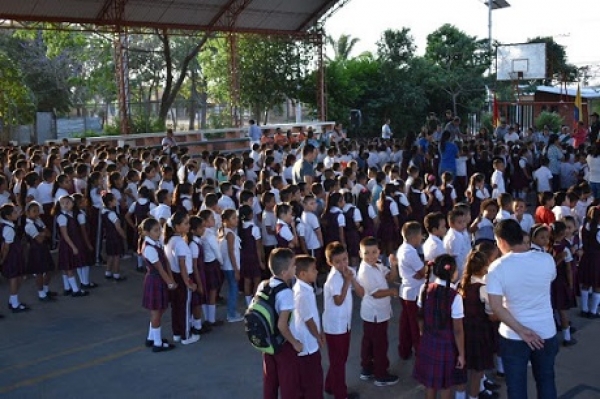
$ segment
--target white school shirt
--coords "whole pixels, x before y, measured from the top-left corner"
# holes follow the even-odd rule
[[[100,188],[96,187],[94,187],[90,189],[90,197],[92,201],[92,205],[99,210],[103,208],[104,204],[103,203],[102,197],[100,193]]]
[[[52,192],[52,188],[53,184],[43,181],[37,186],[38,196],[39,200],[42,205],[51,203],[55,202],[53,201]]]
[[[129,182],[126,187],[125,190],[129,190],[130,192],[127,196],[127,203],[129,206],[138,199],[138,188],[136,183],[134,182]]]
[[[399,290],[399,296],[403,299],[409,301],[414,301],[416,300],[421,287],[425,283],[425,278],[417,279],[413,276],[424,268],[424,264],[415,248],[406,242],[405,242],[398,248],[397,255],[399,272],[402,280]]]
[[[116,224],[119,220],[118,216],[115,211],[112,210],[107,208],[103,208],[101,211],[103,215],[106,214],[108,214],[108,218],[111,223]],[[78,215],[78,223],[79,221],[79,213]],[[84,220],[85,223],[85,217],[83,220]]]
[[[163,189],[167,190],[168,193],[171,194],[174,192],[174,187],[175,189],[174,183],[171,179],[171,181],[167,181],[161,180],[159,184],[159,189]]]
[[[336,335],[341,334],[351,331],[353,303],[353,296],[351,286],[348,287],[348,291],[344,300],[340,306],[336,305],[334,299],[335,296],[341,295],[344,283],[344,277],[336,268],[332,267],[331,268],[323,288],[324,301],[323,324],[323,329],[326,334],[332,334]],[[356,279],[356,269],[349,267],[355,277]]]
[[[3,239],[6,244],[12,244],[14,241],[16,236],[15,227],[14,223],[10,221],[2,219],[0,221],[1,223],[11,227],[11,228],[7,229],[7,228],[2,229],[2,233]]]
[[[506,219],[510,219],[512,215],[511,214],[509,211],[504,210],[500,210],[497,215],[495,221],[497,222]]]
[[[492,198],[495,199],[499,197],[501,193],[502,194],[506,192],[505,188],[505,184],[502,171],[496,170],[492,173],[491,180],[491,184],[492,186],[497,185],[495,186],[497,187],[492,190]]]
[[[186,270],[188,275],[193,273],[192,260],[192,254],[190,249],[188,245],[185,241],[182,236],[173,236],[169,241],[165,248],[165,252],[169,261],[172,272],[177,273],[183,273],[180,269],[179,260],[180,257],[184,257]]]
[[[201,246],[202,245],[200,237],[194,235],[188,245],[192,254],[192,260],[197,259],[198,259],[199,255],[199,246]],[[194,262],[191,264],[194,265]]]
[[[277,241],[275,234],[269,234],[267,231],[267,226],[271,228],[274,232],[276,228],[277,219],[274,212],[264,211],[262,219],[262,228],[263,246],[277,246]]]
[[[556,205],[552,210],[555,216],[557,222],[563,219],[567,216],[571,216],[571,209],[567,206],[562,206]]]
[[[541,167],[534,171],[532,178],[536,181],[537,185],[537,191],[538,193],[547,191],[551,191],[551,180],[553,176],[549,168],[545,166],[541,166]]]
[[[587,200],[581,200],[577,201],[577,202],[574,209],[576,217],[577,217],[579,225],[583,224],[584,218],[585,220],[587,210],[593,201],[593,199],[590,195]]]
[[[152,192],[156,190],[156,185],[152,180],[146,179],[140,184],[140,188],[142,187],[146,187]]]
[[[289,242],[289,241],[293,240],[294,236],[291,229],[290,225],[288,224],[284,221],[280,219],[277,220],[277,225],[281,225],[282,226],[279,231],[278,234],[280,236]]]
[[[287,289],[283,289],[276,295],[275,302],[275,311],[279,314],[284,311],[290,311],[290,312],[294,310],[294,294],[292,289],[288,287]],[[269,287],[274,288],[281,284],[285,284],[283,281],[275,277],[272,277],[268,280]],[[262,281],[257,288],[257,292],[261,292],[267,282],[267,281]]]
[[[73,179],[75,192],[79,193],[84,194],[87,188],[87,183],[85,179],[77,178],[77,177]]]
[[[464,270],[467,256],[471,249],[470,243],[467,237],[461,232],[456,231],[454,228],[450,228],[445,236],[443,241],[445,250],[448,254],[456,257],[456,261],[458,269],[459,278],[461,278]]]
[[[68,220],[67,215],[73,217],[72,212],[61,212],[61,214],[56,217],[56,222],[59,227],[66,227],[68,223]]]
[[[236,209],[235,203],[232,198],[226,195],[222,195],[220,199],[218,201],[218,205],[223,211],[229,209]]]
[[[391,271],[380,263],[378,263],[374,266],[368,264],[362,260],[358,273],[357,280],[360,285],[364,288],[365,292],[364,296],[361,302],[360,315],[363,320],[369,322],[384,322],[390,319],[392,314],[391,299],[389,296],[378,298],[373,297],[374,293],[380,290],[389,289],[388,283],[386,277]]]
[[[464,308],[463,299],[461,295],[457,294],[455,297],[451,306],[451,319],[459,319],[464,318]],[[428,285],[423,285],[419,294],[417,302],[418,307],[422,308],[421,295],[422,291],[426,289]],[[433,282],[434,283],[442,286],[446,286],[446,282],[436,277]]]
[[[241,242],[238,236],[233,229],[225,228],[223,236],[219,243],[219,245],[223,262],[220,268],[225,271],[229,271],[234,270],[230,257],[228,249],[228,245],[226,237],[229,233],[233,234],[234,238],[233,242],[234,250],[234,254],[237,266],[239,271],[240,265],[240,258]]]
[[[162,219],[168,220],[171,216],[172,212],[171,211],[171,207],[165,204],[160,203],[162,204],[160,204],[150,211],[150,215],[159,221]]]
[[[39,218],[35,220],[34,220],[27,218],[25,228],[25,232],[29,237],[33,239],[39,235],[40,234],[36,226],[40,227],[43,229],[46,227],[43,221]]]
[[[136,204],[137,203],[142,206],[148,203],[150,201],[146,198],[139,198],[137,201],[131,204],[128,210],[128,213],[133,214],[134,214],[135,210]],[[157,207],[156,206],[154,203],[150,203],[149,212],[152,212],[153,209]]]
[[[466,177],[467,175],[467,163],[468,157],[464,156],[459,156],[456,160],[456,176],[459,177]]]
[[[182,194],[180,198],[181,198],[181,205],[185,208],[188,213],[192,211],[193,207],[193,202],[191,196],[187,194]]]
[[[522,231],[530,235],[531,229],[535,223],[533,218],[531,214],[525,213],[520,221],[519,221],[515,215],[512,215],[511,218],[517,221],[521,227]]]
[[[204,260],[206,263],[215,261],[216,259],[222,266],[223,262],[223,257],[222,257],[218,241],[216,235],[212,229],[206,229],[201,239],[204,251]]]
[[[296,356],[306,356],[315,353],[319,351],[319,344],[317,339],[312,335],[307,326],[306,322],[312,319],[316,325],[318,332],[322,331],[319,312],[313,287],[298,278],[293,288],[294,302],[294,306],[292,322],[290,328],[292,335],[303,344],[303,350]]]
[[[301,217],[302,222],[305,226],[305,233],[304,237],[307,249],[312,250],[319,249],[321,246],[316,231],[320,229],[319,221],[317,217],[314,213],[304,211]]]
[[[431,233],[425,241],[423,245],[423,252],[425,261],[434,261],[437,257],[446,253],[442,239],[432,234]]]
[[[337,218],[338,226],[341,227],[345,227],[346,225],[345,221],[345,217],[342,211],[339,207],[335,206],[334,206],[330,208],[330,213],[335,214],[337,214]]]

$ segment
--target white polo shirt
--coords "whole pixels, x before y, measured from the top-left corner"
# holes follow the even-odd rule
[[[425,241],[423,245],[423,249],[424,257],[425,261],[434,261],[437,257],[446,253],[442,239],[432,234],[431,233]]]
[[[528,234],[530,234],[532,228],[535,223],[533,218],[531,214],[525,213],[523,215],[521,220],[518,220],[516,215],[512,215],[511,218],[517,221],[521,227],[522,231],[523,231]]]
[[[308,250],[313,250],[318,249],[321,247],[316,231],[320,229],[320,224],[318,218],[314,213],[304,211],[301,217],[302,222],[305,226],[304,236],[306,244]]]
[[[499,295],[503,297],[503,304],[510,313],[519,323],[535,332],[543,339],[548,339],[556,336],[556,329],[551,302],[550,289],[552,281],[556,278],[556,268],[554,260],[551,255],[537,251],[529,251],[521,253],[515,253],[511,252],[494,261],[490,266],[487,278],[487,291],[489,295]],[[504,338],[515,340],[521,340],[518,334],[505,324],[501,323],[499,331]]]
[[[424,265],[420,258],[416,249],[411,245],[405,242],[398,249],[397,254],[399,273],[402,280],[402,283],[399,290],[399,296],[403,299],[409,301],[414,301],[416,300],[421,287],[425,281],[424,278],[420,279],[414,278],[414,275],[423,269]]]
[[[303,351],[298,353],[298,356],[304,356],[312,354],[319,350],[319,344],[317,339],[312,335],[307,326],[306,322],[312,319],[316,325],[319,332],[321,331],[321,326],[319,312],[316,301],[316,296],[312,286],[297,278],[293,288],[294,302],[293,319],[290,328],[293,336],[303,344]]]
[[[392,314],[391,299],[389,296],[381,298],[374,298],[373,295],[375,292],[389,288],[386,276],[391,271],[379,262],[374,266],[368,264],[362,260],[359,270],[357,278],[358,283],[364,288],[365,293],[361,303],[360,315],[363,320],[369,322],[384,322],[390,319]]]
[[[176,273],[184,273],[187,271],[188,275],[193,273],[192,258],[192,254],[190,249],[188,245],[185,241],[182,236],[173,236],[169,241],[165,248],[165,252],[169,261],[172,271]],[[181,271],[179,263],[179,258],[184,256],[185,260],[186,271]]]
[[[336,305],[334,301],[334,297],[342,294],[344,282],[344,277],[336,268],[332,267],[329,273],[323,289],[324,297],[323,329],[326,334],[338,335],[343,334],[351,330],[353,304],[353,295],[349,286],[345,299],[340,306]],[[356,278],[356,272],[354,268],[348,267],[352,272]]]
[[[459,272],[459,278],[461,278],[464,270],[467,256],[471,249],[470,243],[463,233],[459,232],[452,228],[450,228],[445,236],[443,241],[445,250],[448,254],[456,257],[456,261]]]

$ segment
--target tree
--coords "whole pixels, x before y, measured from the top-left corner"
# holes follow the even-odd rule
[[[414,56],[416,48],[414,43],[414,39],[410,33],[410,28],[402,28],[402,30],[395,30],[389,29],[383,32],[382,36],[377,43],[377,55],[379,59],[393,66],[399,66],[407,64]]]
[[[350,55],[355,46],[360,40],[359,38],[351,38],[351,36],[346,34],[342,34],[336,41],[332,36],[326,35],[326,42],[333,48],[335,61],[346,61],[350,59]]]
[[[535,37],[527,41],[527,43],[546,43],[546,79],[536,82],[536,84],[542,83],[542,84],[550,86],[558,84],[562,82],[574,82],[578,80],[579,76],[579,69],[574,65],[568,63],[565,47],[555,42],[552,37]]]
[[[0,115],[3,125],[15,125],[32,122],[34,118],[35,108],[33,101],[33,94],[27,86],[24,80],[22,71],[18,68],[16,63],[10,59],[6,52],[0,50]]]

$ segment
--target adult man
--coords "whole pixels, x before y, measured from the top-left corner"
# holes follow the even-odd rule
[[[511,143],[516,143],[520,138],[518,133],[517,133],[513,127],[510,127],[507,134],[503,137],[503,141],[506,143],[513,142]]]
[[[304,181],[309,187],[312,185],[315,173],[314,170],[313,163],[316,156],[316,148],[312,145],[307,143],[302,150],[302,159],[298,159],[295,163],[292,170],[293,180],[293,184],[298,184]]]
[[[531,362],[532,370],[536,383],[539,398],[557,398],[555,382],[554,364],[558,348],[558,342],[551,303],[550,290],[551,284],[556,276],[556,268],[552,256],[543,252],[529,250],[523,243],[523,233],[518,222],[512,219],[507,219],[499,222],[494,229],[498,247],[504,255],[491,264],[487,278],[487,288],[491,309],[501,322],[499,330],[500,336],[500,353],[504,365],[508,396],[512,399],[527,398],[527,383],[528,363]]]
[[[250,147],[251,149],[253,146],[253,144],[260,144],[262,133],[260,127],[256,124],[255,120],[250,120],[249,122],[250,126],[249,127]]]
[[[162,143],[161,144],[163,148],[163,152],[170,154],[171,150],[171,147],[176,146],[177,144],[174,138],[173,130],[169,128],[166,133],[168,135],[162,139]]]
[[[590,139],[592,143],[594,143],[598,140],[598,136],[600,133],[600,120],[599,115],[596,111],[590,115],[591,120],[590,123]]]
[[[461,119],[457,116],[452,119],[452,121],[447,123],[444,129],[445,130],[449,131],[451,134],[450,139],[453,143],[456,139],[464,139],[463,135],[460,130],[460,125]]]
[[[498,142],[504,142],[504,138],[509,132],[509,128],[507,124],[506,120],[502,119],[500,124],[496,129],[495,134],[494,134]]]
[[[584,144],[587,138],[588,132],[588,128],[586,128],[583,121],[579,121],[577,127],[574,129],[573,134],[574,143],[573,144],[574,148],[577,149]]]
[[[386,119],[384,124],[382,127],[382,133],[381,135],[382,139],[387,140],[391,139],[393,134],[390,127],[390,118]]]

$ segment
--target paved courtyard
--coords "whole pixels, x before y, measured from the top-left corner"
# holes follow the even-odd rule
[[[128,272],[128,281],[121,283],[104,281],[101,267],[94,267],[92,273],[95,281],[102,285],[85,298],[59,297],[56,303],[41,303],[37,301],[35,288],[31,279],[25,282],[20,298],[34,309],[26,314],[11,314],[2,309],[5,318],[0,321],[0,398],[146,398],[198,398],[261,399],[261,356],[249,344],[245,336],[242,323],[231,324],[215,329],[195,344],[166,353],[153,353],[143,345],[148,327],[148,315],[141,306],[142,274]],[[557,360],[557,381],[560,399],[600,399],[600,322],[577,318],[574,311],[573,323],[581,330],[576,334],[579,344],[571,348],[561,350]],[[400,361],[396,354],[399,304],[394,303],[395,317],[389,329],[391,371],[400,375],[400,383],[394,387],[379,388],[358,379],[361,329],[357,307],[355,312],[351,354],[348,366],[348,384],[351,389],[360,392],[362,398],[423,398],[422,389],[411,379],[412,361]],[[164,321],[163,336],[170,338],[170,317],[168,312]],[[4,280],[0,286],[0,298],[8,300],[7,284]],[[133,264],[127,261],[122,263],[125,270],[132,270]],[[51,287],[56,291],[62,284],[57,278]],[[534,397],[534,383],[530,377],[530,397]],[[224,319],[225,308],[219,306],[218,315]],[[327,367],[325,353],[323,367]],[[501,397],[507,398],[504,390]]]

